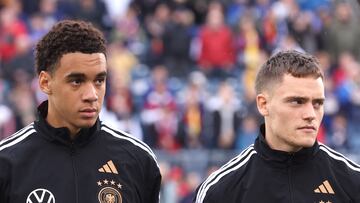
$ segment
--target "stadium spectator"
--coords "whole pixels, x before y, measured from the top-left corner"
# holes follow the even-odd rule
[[[177,109],[177,105],[173,94],[170,90],[168,84],[168,72],[166,67],[160,65],[153,68],[152,75],[151,88],[145,96],[144,101],[144,106],[141,113],[142,121],[146,127],[144,131],[144,138],[148,143],[152,143],[152,146],[160,149],[164,149],[172,151],[177,149],[180,147],[176,136],[178,127]]]
[[[338,59],[342,53],[347,52],[351,53],[358,61],[360,58],[360,47],[356,45],[360,43],[360,29],[358,25],[357,27],[358,22],[356,18],[354,18],[353,8],[351,6],[349,2],[344,1],[340,1],[336,3],[335,14],[335,18],[331,25],[329,29],[329,33],[326,41],[327,49],[331,55],[332,59]]]
[[[192,38],[193,20],[193,15],[190,11],[185,8],[178,8],[171,14],[171,20],[165,28],[163,37],[164,49],[164,63],[168,69],[170,77],[174,76],[179,78],[186,79],[187,75],[191,72],[193,68],[190,57],[190,47]]]
[[[225,81],[219,87],[217,95],[214,99],[213,105],[216,106],[213,112],[213,124],[212,122],[213,129],[214,137],[213,137],[216,148],[223,149],[233,149],[235,144],[236,137],[238,128],[240,124],[240,103],[236,96],[233,87],[229,83]]]
[[[11,3],[10,5],[1,9],[0,16],[0,62],[7,62],[16,56],[16,45],[15,43],[18,38],[22,37],[28,33],[25,22],[19,16],[21,11],[19,7],[21,6],[16,3]]]
[[[215,7],[209,10],[207,16],[206,20],[206,24],[201,28],[199,35],[200,47],[200,51],[199,55],[198,64],[200,68],[208,77],[213,78],[223,79],[227,77],[232,75],[233,70],[235,62],[235,52],[234,47],[233,34],[231,30],[224,22],[224,17],[223,11],[219,8]]]

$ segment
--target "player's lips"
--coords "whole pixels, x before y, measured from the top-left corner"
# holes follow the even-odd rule
[[[85,108],[83,109],[82,109],[79,111],[83,118],[84,117],[88,118],[92,118],[96,116],[97,116],[97,109],[95,108]]]
[[[306,125],[308,126],[303,126],[298,128],[299,130],[310,131],[316,131],[316,127],[315,127],[311,125]]]

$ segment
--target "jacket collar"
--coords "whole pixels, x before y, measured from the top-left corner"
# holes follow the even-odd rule
[[[38,110],[38,117],[36,121],[35,122],[35,127],[38,129],[36,130],[47,139],[51,141],[58,142],[62,143],[66,145],[71,145],[76,144],[74,145],[80,146],[84,145],[90,141],[95,137],[97,131],[99,131],[101,126],[99,119],[98,118],[96,122],[92,127],[88,128],[85,128],[81,129],[79,133],[78,132],[77,137],[75,140],[71,140],[70,137],[70,133],[69,129],[65,127],[55,128],[50,125],[46,120],[47,115],[48,111],[48,101],[45,101],[39,105]]]
[[[266,144],[265,135],[265,124],[260,125],[260,133],[258,137],[255,142],[255,148],[258,153],[262,159],[263,159],[271,164],[275,164],[277,166],[284,167],[282,166],[287,167],[291,165],[297,165],[302,164],[310,160],[314,157],[317,152],[319,148],[318,142],[316,140],[313,146],[308,148],[304,148],[297,152],[293,153],[292,153],[276,150],[271,149],[267,143]]]

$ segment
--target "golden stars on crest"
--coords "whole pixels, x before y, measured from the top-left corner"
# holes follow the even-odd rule
[[[120,189],[122,189],[122,185],[121,184],[116,182],[117,181],[111,180],[110,181],[106,179],[102,180],[99,180],[97,183],[98,186],[108,186],[112,185],[110,186],[115,186]]]

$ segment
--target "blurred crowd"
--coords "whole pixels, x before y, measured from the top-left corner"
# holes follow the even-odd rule
[[[62,19],[80,19],[90,21],[104,32],[108,42],[109,51],[107,56],[109,75],[107,83],[107,91],[101,119],[116,128],[128,132],[147,143],[152,148],[174,154],[185,149],[192,150],[208,149],[215,150],[241,150],[253,142],[258,133],[258,126],[262,119],[257,111],[255,101],[254,82],[257,70],[266,59],[279,50],[292,49],[313,54],[318,57],[326,77],[325,84],[326,97],[324,118],[318,138],[322,142],[337,150],[347,153],[360,153],[360,46],[359,6],[355,0],[224,0],[220,1],[206,0],[60,0],[0,0],[0,140],[8,136],[36,119],[36,106],[47,98],[38,88],[34,67],[33,51],[36,43],[56,22]],[[163,202],[190,202],[194,188],[205,174],[200,175],[162,161],[161,166],[166,186],[163,190]]]

